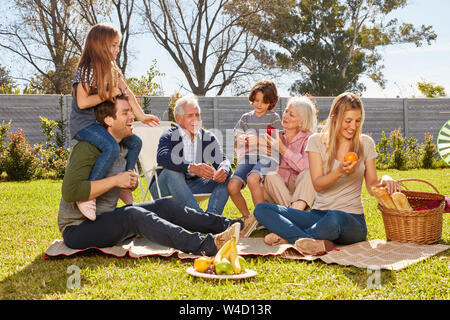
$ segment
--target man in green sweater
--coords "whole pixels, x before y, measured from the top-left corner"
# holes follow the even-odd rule
[[[116,208],[121,188],[135,189],[138,185],[139,176],[131,170],[125,171],[127,149],[122,146],[120,154],[105,178],[95,181],[89,181],[89,175],[100,152],[97,148],[84,140],[76,144],[73,149],[67,165],[62,186],[62,195],[58,217],[58,225],[66,245],[74,249],[82,249],[92,247],[106,247],[113,246],[121,241],[134,236],[139,235],[159,244],[175,248],[187,253],[213,255],[235,234],[238,239],[245,226],[241,220],[233,220],[222,216],[209,213],[202,213],[187,207],[181,207],[172,200],[164,199]],[[103,125],[118,143],[125,137],[132,135],[132,126],[134,118],[127,96],[118,96],[115,103],[106,101],[96,107],[96,117],[98,122]],[[88,200],[96,197],[96,219],[92,221],[86,218],[79,210],[75,202]]]

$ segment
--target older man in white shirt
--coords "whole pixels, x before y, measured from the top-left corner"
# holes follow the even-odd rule
[[[174,108],[174,113],[178,126],[167,130],[160,138],[157,155],[158,165],[165,167],[157,173],[161,196],[173,195],[175,201],[181,205],[189,207],[202,211],[194,197],[198,193],[211,193],[208,205],[207,212],[221,215],[228,198],[227,184],[231,171],[231,164],[224,153],[219,142],[213,133],[201,128],[201,122],[200,109],[197,98],[193,96],[188,96],[178,99]],[[158,199],[156,184],[152,183],[150,191],[154,199]]]

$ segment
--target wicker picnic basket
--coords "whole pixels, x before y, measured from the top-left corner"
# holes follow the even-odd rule
[[[411,178],[398,181],[405,190],[401,190],[406,196],[410,204],[413,208],[420,206],[426,206],[430,201],[435,200],[439,201],[440,205],[432,209],[417,211],[410,211],[389,209],[384,207],[379,204],[377,208],[381,211],[387,239],[392,241],[405,242],[412,242],[422,244],[430,244],[440,241],[442,233],[443,212],[445,207],[445,196],[440,194],[436,188],[430,183],[424,180]],[[434,189],[437,193],[428,192],[412,191],[407,189],[402,182],[407,181],[416,181],[426,183]]]

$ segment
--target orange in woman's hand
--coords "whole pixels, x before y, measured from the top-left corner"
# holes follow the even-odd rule
[[[354,152],[348,152],[344,157],[344,161],[348,161],[352,163],[358,161],[358,157],[356,153]]]

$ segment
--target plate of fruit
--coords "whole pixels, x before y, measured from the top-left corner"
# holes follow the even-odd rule
[[[231,237],[233,238],[226,242],[218,252],[215,257],[202,256],[194,260],[193,266],[189,267],[186,271],[190,275],[201,278],[222,280],[229,279],[243,279],[256,276],[257,272],[246,268],[246,262],[244,258],[238,254],[238,252],[235,237]]]

